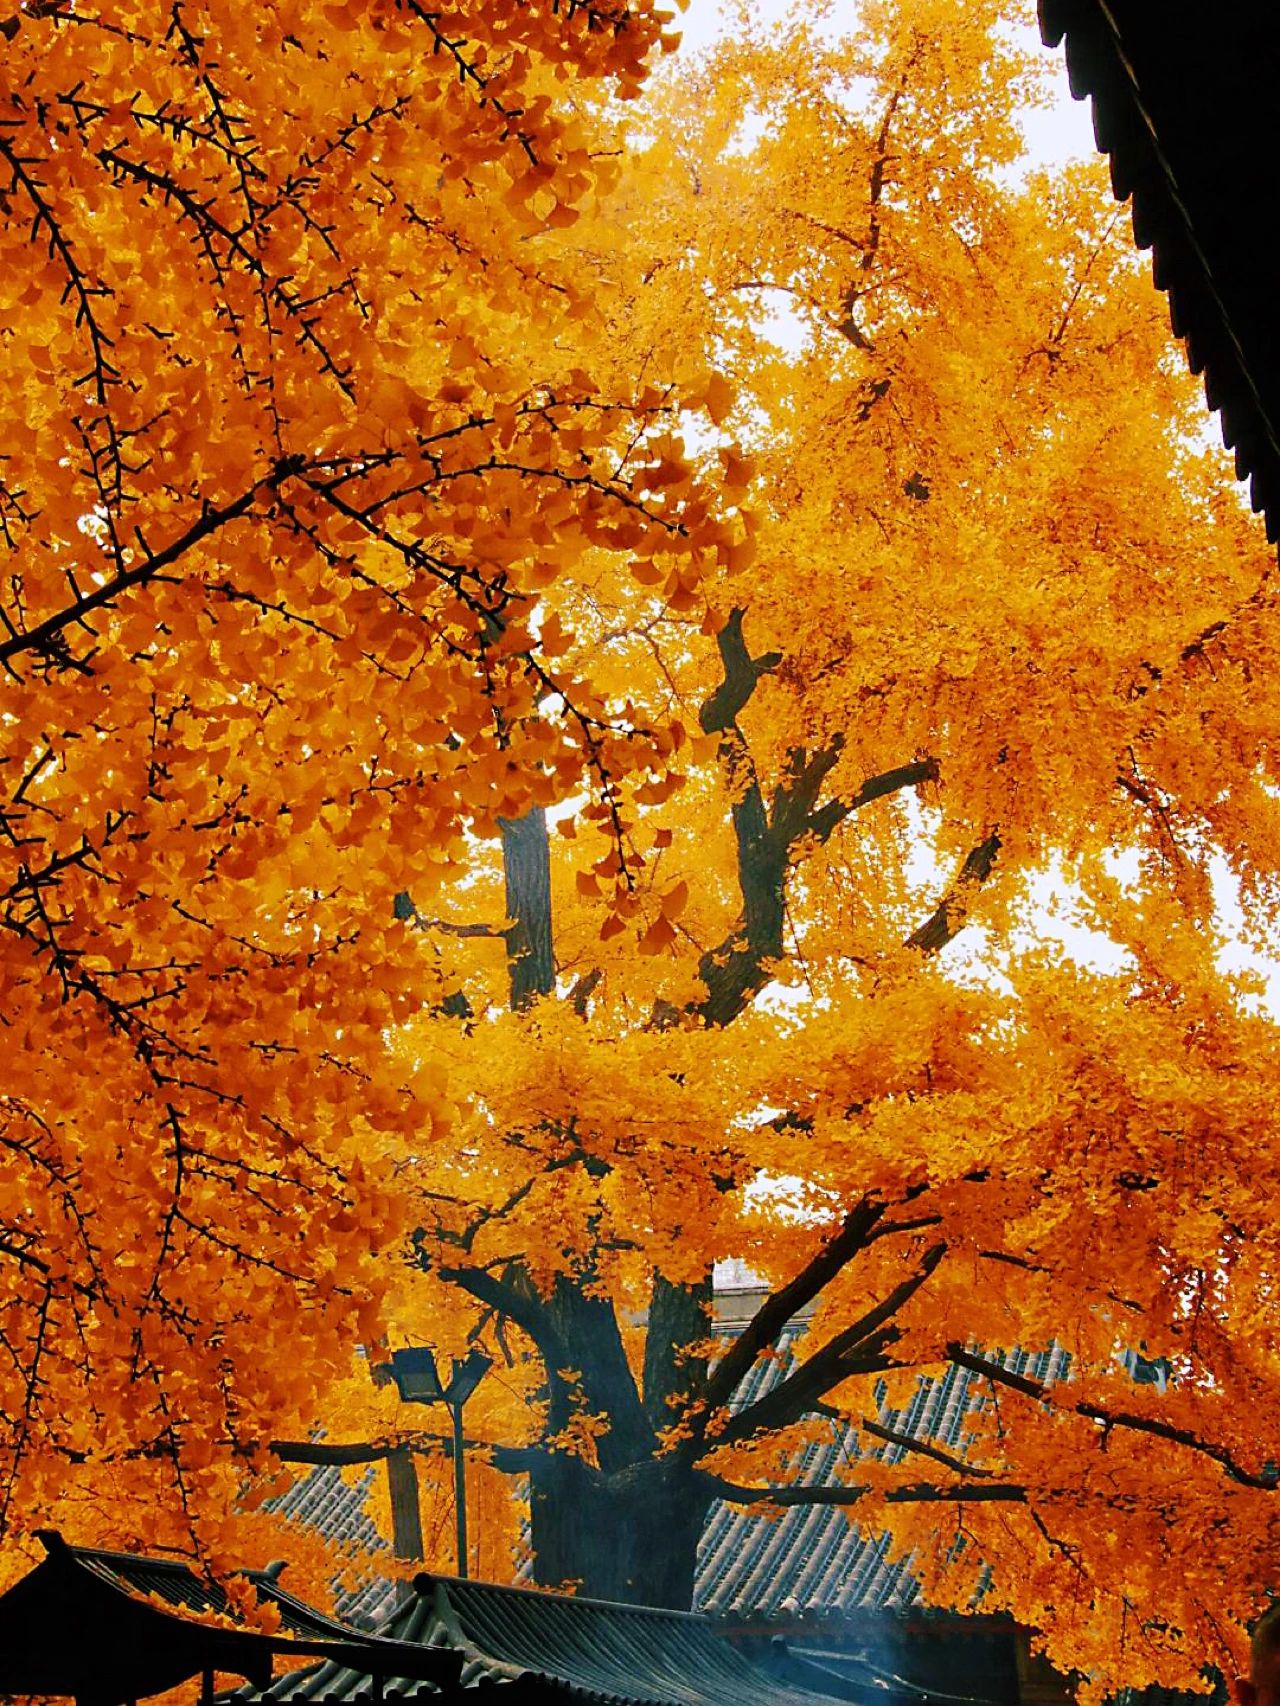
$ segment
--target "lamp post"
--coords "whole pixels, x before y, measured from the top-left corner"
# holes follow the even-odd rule
[[[441,1383],[433,1352],[428,1347],[411,1347],[393,1352],[390,1360],[392,1376],[402,1402],[429,1405],[442,1402],[449,1409],[452,1423],[454,1471],[457,1572],[460,1578],[468,1577],[468,1559],[463,1408],[492,1364],[492,1359],[475,1348],[463,1359],[453,1358],[451,1376],[447,1387]]]

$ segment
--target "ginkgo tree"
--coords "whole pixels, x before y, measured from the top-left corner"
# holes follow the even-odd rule
[[[683,363],[680,392],[593,366],[603,332],[594,276],[564,238],[620,169],[603,105],[634,94],[670,18],[647,1],[569,4],[157,0],[104,7],[16,0],[0,7],[0,376],[5,412],[0,489],[0,1532],[20,1534],[52,1510],[83,1534],[191,1546],[218,1464],[378,1326],[376,1249],[400,1235],[388,1155],[444,1140],[451,1099],[433,1074],[389,1055],[387,1035],[420,1005],[418,954],[385,899],[407,885],[426,897],[475,832],[569,788],[616,802],[629,778],[665,775],[674,734],[616,719],[597,686],[528,626],[535,590],[613,553],[693,587],[740,539],[731,504],[685,480],[680,413],[717,403],[713,372]]]
[[[432,897],[407,884],[394,909],[420,946],[424,1008],[396,1045],[460,1091],[458,1145],[409,1159],[415,1223],[388,1340],[485,1345],[504,1379],[474,1410],[494,1468],[527,1487],[535,1577],[620,1599],[688,1605],[701,1526],[716,1499],[760,1510],[826,1502],[920,1550],[934,1598],[966,1605],[985,1567],[987,1607],[1012,1609],[1095,1694],[1123,1682],[1194,1683],[1205,1662],[1225,1663],[1267,1588],[1276,1535],[1276,1029],[1252,981],[1230,970],[1221,915],[1229,896],[1240,939],[1266,942],[1276,906],[1275,624],[1270,553],[1200,438],[1201,403],[1100,171],[1018,179],[1016,117],[1033,81],[992,6],[867,6],[856,38],[746,28],[705,63],[677,67],[646,107],[631,167],[575,238],[618,302],[610,351],[621,372],[655,372],[673,345],[727,374],[735,400],[703,452],[703,480],[749,498],[748,537],[696,590],[608,557],[545,597],[539,621],[632,725],[678,728],[675,769],[614,803],[568,792],[474,844],[467,881]],[[986,1397],[960,1452],[884,1432],[879,1400],[958,1363]],[[863,1430],[868,1450],[829,1486],[798,1485],[795,1454],[836,1419]],[[761,1306],[736,1338],[714,1330],[712,1272],[732,1257],[762,1277]],[[1007,1369],[1000,1352],[1059,1343],[1071,1376],[1047,1389]],[[1168,1390],[1133,1384],[1123,1358],[1137,1348],[1171,1366]],[[792,1359],[764,1394],[743,1403],[744,1382],[787,1341]],[[1060,940],[1069,913],[1093,945],[1073,957]],[[350,1460],[340,1439],[285,1455]]]
[[[1265,942],[1276,912],[1276,624],[1266,549],[1196,436],[1198,403],[1117,211],[1094,173],[1016,185],[1016,115],[1034,83],[988,5],[864,6],[857,38],[752,30],[627,113],[673,21],[647,3],[127,4],[104,11],[43,0],[1,14],[0,232],[6,432],[0,465],[3,824],[0,1517],[12,1536],[52,1517],[78,1538],[183,1546],[225,1565],[259,1522],[231,1510],[273,1439],[353,1418],[338,1375],[403,1338],[483,1343],[501,1364],[475,1405],[497,1472],[525,1478],[538,1579],[646,1601],[687,1603],[699,1526],[715,1498],[759,1508],[822,1498],[911,1539],[945,1519],[992,1569],[990,1592],[1092,1681],[1188,1678],[1227,1650],[1264,1587],[1274,1506],[1275,1030],[1249,985],[1223,971],[1215,889],[1231,888],[1244,938]],[[794,1485],[792,1455],[825,1411],[869,1421],[875,1380],[902,1384],[960,1361],[991,1388],[964,1454],[866,1458],[825,1490]],[[767,1301],[735,1343],[714,1338],[711,1272],[731,1255],[763,1277]],[[1065,958],[1047,926],[1046,872],[1119,959],[1110,973]],[[1071,1354],[1072,1379],[1047,1393],[1007,1374],[995,1352],[1055,1339]],[[759,1406],[736,1402],[745,1377],[803,1317],[795,1364]],[[1138,1344],[1173,1367],[1168,1393],[1128,1384],[1116,1355]]]

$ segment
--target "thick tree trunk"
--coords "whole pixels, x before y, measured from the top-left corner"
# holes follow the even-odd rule
[[[550,878],[549,842],[545,811],[536,807],[520,819],[500,819],[504,862],[507,915],[512,921],[507,934],[511,1006],[516,1010],[527,1006],[537,997],[552,993],[555,985]]]
[[[531,1510],[535,1581],[546,1588],[572,1584],[580,1594],[626,1603],[686,1610],[692,1607],[698,1544],[711,1501],[691,1476],[668,1459],[651,1460],[620,1474],[605,1476],[574,1459],[556,1457],[537,1468],[531,1479]]]
[[[531,1475],[531,1529],[536,1581],[543,1586],[573,1585],[584,1595],[629,1603],[684,1609],[692,1605],[698,1543],[710,1500],[687,1470],[669,1457],[657,1458],[658,1435],[673,1418],[673,1406],[699,1389],[706,1364],[677,1355],[684,1346],[706,1336],[710,1287],[675,1288],[656,1276],[643,1399],[630,1372],[613,1304],[584,1290],[581,1278],[564,1277],[536,1303],[558,1343],[568,1347],[579,1377],[567,1381],[557,1361],[542,1347],[548,1370],[548,1430],[553,1436],[568,1425],[579,1408],[608,1416],[609,1430],[598,1442],[599,1468],[557,1451],[540,1460]],[[508,918],[508,960],[511,1006],[518,1010],[553,992],[555,983],[548,837],[545,813],[537,808],[518,820],[501,820]],[[526,1277],[513,1268],[505,1283],[533,1291]]]
[[[420,1563],[424,1556],[419,1491],[416,1468],[412,1452],[402,1448],[391,1452],[386,1458],[393,1531],[393,1554],[397,1560]]]

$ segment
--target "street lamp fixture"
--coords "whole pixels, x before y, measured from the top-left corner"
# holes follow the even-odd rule
[[[463,1428],[463,1408],[492,1364],[492,1359],[478,1349],[472,1349],[464,1359],[453,1358],[449,1385],[442,1385],[433,1352],[427,1347],[409,1347],[393,1352],[390,1359],[391,1373],[402,1402],[429,1405],[442,1402],[449,1409],[452,1424],[454,1472],[457,1572],[460,1579],[469,1576],[466,1513],[465,1446]]]
[[[453,1359],[452,1374],[449,1386],[444,1394],[445,1401],[460,1409],[474,1392],[492,1365],[492,1359],[483,1352],[473,1348],[464,1360]]]
[[[427,1347],[414,1347],[393,1351],[391,1358],[391,1374],[402,1402],[429,1404],[445,1400],[445,1393],[438,1376],[433,1352]]]

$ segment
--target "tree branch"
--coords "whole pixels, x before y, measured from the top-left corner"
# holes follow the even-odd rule
[[[892,769],[870,778],[847,800],[833,800],[811,814],[806,828],[824,844],[837,827],[851,815],[874,801],[909,787],[913,787],[929,781],[937,781],[940,773],[938,762],[930,757]]]
[[[729,936],[702,956],[698,971],[709,993],[691,1009],[709,1026],[729,1024],[769,980],[769,964],[783,954],[786,881],[793,847],[808,834],[825,843],[839,823],[862,805],[937,775],[935,761],[923,760],[869,779],[850,800],[835,800],[815,810],[818,793],[841,753],[841,737],[811,757],[803,748],[792,752],[788,779],[776,789],[767,813],[758,781],[753,774],[731,809],[738,853],[738,881],[743,900],[741,919]],[[742,765],[746,760],[745,746],[738,735],[726,738],[729,759]],[[964,923],[954,893],[939,910],[945,925],[948,904],[954,914],[951,935]],[[931,952],[931,943],[923,938],[912,943]],[[936,934],[939,920],[930,921]]]
[[[0,644],[0,665],[10,667],[11,659],[26,651],[47,652],[64,629],[75,624],[85,624],[88,616],[110,603],[128,589],[154,579],[205,538],[248,513],[261,490],[277,486],[300,468],[295,458],[280,461],[270,474],[222,508],[205,503],[199,518],[167,546],[153,554],[148,552],[140,563],[117,574],[97,588],[78,597],[73,605],[48,617],[29,630],[14,633]]]
[[[993,1472],[969,1464],[931,1444],[887,1427],[869,1419],[864,1419],[860,1424],[861,1430],[906,1452],[924,1456],[959,1474],[988,1480]]]
[[[266,1448],[283,1462],[314,1466],[351,1466],[384,1461],[397,1453],[407,1451],[426,1456],[452,1447],[451,1437],[444,1434],[416,1433],[406,1437],[376,1441],[333,1443],[318,1441],[271,1440]],[[466,1441],[468,1448],[480,1442]]]
[[[514,1285],[484,1269],[461,1265],[451,1266],[438,1265],[434,1270],[443,1281],[457,1286],[483,1304],[510,1318],[536,1345],[551,1379],[555,1379],[555,1371],[573,1366],[573,1359],[567,1346],[552,1323],[549,1312],[535,1293]]]
[[[777,1506],[851,1506],[874,1494],[876,1490],[866,1485],[824,1486],[748,1487],[729,1482],[720,1477],[707,1475],[706,1481],[713,1496],[731,1503],[766,1503]],[[1022,1486],[1004,1483],[981,1482],[941,1486],[924,1483],[909,1484],[884,1490],[880,1495],[885,1503],[951,1503],[1008,1502],[1027,1504],[1027,1492]]]
[[[529,1007],[538,997],[552,993],[555,984],[549,844],[545,809],[536,806],[517,819],[500,818],[507,915],[512,921],[507,936],[510,1005],[514,1011]]]
[[[1106,1447],[1107,1437],[1113,1429],[1135,1431],[1182,1446],[1217,1463],[1230,1480],[1248,1488],[1270,1492],[1280,1490],[1280,1475],[1266,1470],[1254,1473],[1241,1465],[1227,1448],[1203,1439],[1192,1431],[1157,1419],[1129,1412],[1112,1410],[1085,1400],[1074,1403],[1059,1403],[1053,1388],[1007,1371],[999,1364],[956,1344],[948,1344],[947,1354],[951,1361],[1036,1401],[1052,1404],[1055,1410],[1073,1413],[1101,1425],[1103,1432],[1102,1449]]]
[[[728,731],[748,702],[760,677],[775,670],[782,660],[782,655],[776,652],[766,653],[755,659],[750,658],[743,634],[744,608],[734,608],[716,637],[724,668],[724,680],[701,707],[698,719],[705,733]]]
[[[1035,1400],[1043,1402],[1050,1396],[1048,1387],[1024,1376],[1005,1369],[1001,1364],[968,1350],[956,1341],[947,1345],[947,1355],[950,1361]]]
[[[794,748],[789,751],[786,780],[775,789],[771,803],[770,832],[772,839],[780,845],[784,860],[795,841],[812,830],[812,814],[823,783],[837,763],[844,746],[844,736],[838,732],[828,745],[811,756],[805,747]]]
[[[451,1459],[453,1452],[453,1435],[416,1432],[399,1438],[379,1441],[332,1443],[313,1441],[271,1440],[266,1448],[282,1462],[313,1466],[352,1466],[386,1461],[401,1451],[424,1456],[442,1455]],[[506,1446],[471,1438],[464,1438],[464,1451],[485,1453],[488,1460],[503,1473],[524,1473],[551,1454],[544,1448],[536,1446]]]
[[[759,1432],[785,1426],[801,1419],[828,1390],[856,1374],[874,1372],[888,1366],[884,1354],[901,1332],[891,1324],[893,1318],[938,1267],[948,1248],[941,1242],[930,1248],[921,1259],[920,1267],[859,1320],[830,1339],[791,1374],[754,1403],[734,1414],[709,1444],[713,1448],[737,1442]]]
[[[700,722],[705,732],[720,732],[719,754],[733,800],[731,815],[737,854],[737,877],[742,900],[741,918],[727,937],[700,957],[698,969],[707,997],[689,1004],[687,1011],[709,1026],[723,1026],[733,1021],[768,980],[767,964],[781,955],[783,942],[785,858],[772,838],[762,791],[744,738],[734,720],[747,703],[760,677],[782,661],[777,653],[752,660],[742,633],[744,610],[735,608],[716,637],[725,672],[722,683],[701,707]]]
[[[705,1343],[711,1335],[713,1288],[710,1270],[698,1281],[675,1284],[655,1269],[652,1278],[644,1352],[642,1398],[649,1424],[657,1433],[668,1426],[676,1416],[704,1403],[708,1364],[705,1353],[695,1354],[691,1348]]]
[[[707,1382],[703,1428],[710,1413],[726,1404],[763,1351],[773,1346],[785,1328],[798,1312],[813,1300],[867,1242],[868,1236],[885,1211],[885,1205],[864,1197],[846,1216],[839,1231],[821,1247],[797,1276],[768,1296],[716,1366]]]
[[[817,807],[818,795],[844,749],[840,733],[814,754],[799,746],[790,752],[785,777],[774,791],[768,809],[744,739],[734,720],[749,700],[759,677],[777,667],[781,656],[773,652],[752,660],[743,635],[743,610],[735,609],[716,638],[724,665],[724,680],[702,707],[699,720],[706,732],[721,731],[720,753],[734,796],[732,815],[742,907],[740,919],[728,936],[701,956],[699,973],[708,995],[687,1009],[711,1027],[730,1024],[768,981],[770,963],[783,955],[785,887],[793,847],[809,834],[823,843],[852,812],[895,791],[938,777],[935,759],[922,759],[867,779],[852,797]]]
[[[994,832],[969,853],[956,880],[933,913],[907,940],[907,946],[915,948],[928,956],[938,952],[957,935],[967,922],[973,891],[988,878],[994,866],[1001,844],[999,833]]]

